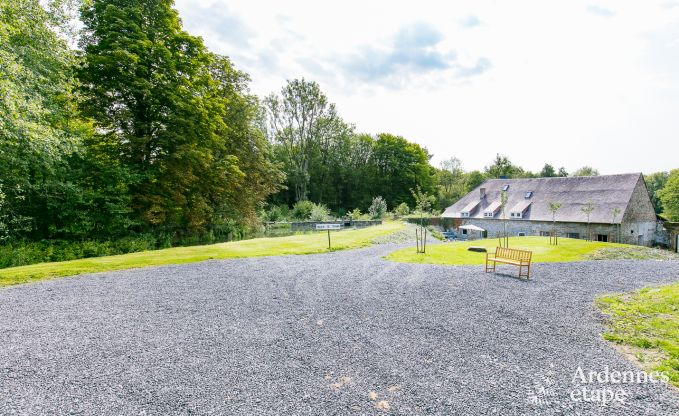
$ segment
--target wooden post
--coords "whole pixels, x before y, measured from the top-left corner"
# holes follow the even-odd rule
[[[328,234],[328,248],[330,251],[331,247],[330,231],[330,229],[327,230]]]

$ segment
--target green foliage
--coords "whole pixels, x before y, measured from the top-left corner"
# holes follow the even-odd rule
[[[605,339],[616,343],[628,345],[635,353],[644,371],[662,371],[669,377],[671,383],[679,388],[679,310],[677,306],[679,302],[679,282],[669,285],[643,289],[629,293],[608,295],[598,298],[596,303],[602,311],[610,316],[607,332],[603,335]],[[649,361],[646,357],[657,357]],[[649,350],[654,353],[649,355]]]
[[[363,134],[354,134],[353,128],[342,120],[317,83],[302,79],[289,81],[279,95],[271,94],[264,101],[267,112],[268,136],[272,144],[275,157],[285,171],[287,188],[274,198],[278,202],[292,204],[303,199],[325,204],[333,210],[348,207],[367,209],[377,188],[390,206],[396,206],[402,202],[413,203],[408,189],[418,185],[432,193],[434,189],[434,170],[429,164],[429,155],[419,146],[400,137],[388,134],[380,134],[375,137]]]
[[[339,142],[346,140],[351,133],[351,129],[339,118],[334,105],[329,102],[316,82],[308,82],[303,79],[295,79],[287,83],[283,88],[280,96],[272,94],[264,100],[267,111],[271,140],[279,145],[278,150],[286,170],[289,187],[294,191],[295,202],[308,198],[312,172],[319,176],[312,178],[322,184],[324,179],[328,180],[334,155],[328,152]]]
[[[572,173],[571,176],[577,177],[580,176],[599,176],[599,172],[595,169],[589,166],[585,166],[581,168]]]
[[[313,204],[309,217],[309,221],[321,222],[330,220],[330,212],[328,208],[324,205],[320,204]]]
[[[289,212],[287,206],[271,205],[265,212],[263,218],[264,221],[270,221],[275,222],[284,221],[287,219]]]
[[[564,167],[559,168],[558,173],[553,166],[547,163],[546,163],[542,169],[538,174],[538,177],[566,177],[569,175],[568,174]]]
[[[485,167],[485,176],[488,178],[499,178],[503,177],[510,178],[514,178],[533,177],[534,175],[530,172],[525,170],[520,167],[513,164],[507,156],[497,154],[496,157],[491,165]]]
[[[308,220],[311,216],[311,214],[315,204],[308,200],[301,200],[294,204],[291,214],[293,219],[299,220],[303,220],[301,221]]]
[[[47,240],[35,242],[18,242],[0,245],[0,268],[12,267],[45,262],[57,262],[84,258],[123,254],[147,250],[152,250],[158,248],[158,240],[154,237],[149,235],[133,236],[114,241],[97,241],[89,240],[81,241]]]
[[[368,213],[371,219],[382,219],[387,212],[387,204],[385,200],[380,196],[376,196],[378,197],[373,198],[371,205],[368,209]]]
[[[153,266],[172,264],[182,264],[207,260],[293,254],[301,255],[327,252],[327,236],[323,233],[311,233],[309,234],[270,238],[262,238],[231,242],[206,246],[184,247],[134,253],[118,256],[69,261],[57,263],[37,264],[13,268],[0,269],[0,286],[11,285],[63,276]],[[403,223],[389,222],[382,225],[353,230],[347,230],[333,233],[332,240],[333,250],[353,249],[370,245],[374,239],[403,229]]]
[[[400,204],[394,209],[394,213],[398,216],[405,216],[410,214],[410,209],[408,205],[404,202]]]
[[[657,172],[649,175],[644,175],[644,179],[652,202],[656,213],[659,214],[663,212],[663,208],[662,203],[659,196],[659,191],[663,189],[665,186],[669,177],[669,172]]]
[[[348,217],[352,220],[361,220],[370,219],[369,215],[363,214],[361,210],[359,208],[355,208],[355,209],[351,211],[348,213]]]
[[[621,244],[597,242],[590,242],[578,239],[560,238],[558,246],[550,245],[549,237],[527,236],[529,237],[508,237],[509,244],[512,248],[528,250],[533,252],[532,262],[570,262],[588,260],[590,255],[600,249],[610,247],[628,247]],[[432,245],[427,248],[426,256],[418,255],[410,248],[400,249],[389,254],[386,258],[393,261],[401,262],[452,265],[479,264],[485,263],[485,255],[481,253],[471,252],[467,250],[470,246],[478,246],[493,251],[499,243],[496,238]]]
[[[180,235],[196,235],[206,232],[227,220],[254,221],[257,206],[261,200],[278,189],[277,182],[282,178],[275,166],[267,161],[268,150],[261,132],[255,127],[258,110],[255,99],[244,95],[247,77],[233,69],[228,59],[208,52],[200,39],[184,32],[171,0],[153,1],[93,0],[83,8],[82,19],[85,29],[81,44],[84,51],[83,64],[77,72],[85,99],[82,111],[95,120],[99,133],[93,141],[93,153],[104,143],[111,148],[110,155],[136,179],[128,185],[134,215],[146,230],[165,231]]]
[[[663,214],[672,221],[679,221],[679,169],[673,169],[670,173],[664,187],[657,192],[658,196],[663,208]]]
[[[430,212],[432,208],[436,201],[435,197],[425,192],[418,186],[414,189],[410,189],[411,192],[415,201],[415,211],[421,214],[426,214]]]

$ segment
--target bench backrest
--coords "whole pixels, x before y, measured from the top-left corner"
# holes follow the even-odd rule
[[[512,249],[511,248],[497,247],[495,255],[496,258],[503,258],[512,260],[516,260],[531,261],[532,252],[531,251]]]

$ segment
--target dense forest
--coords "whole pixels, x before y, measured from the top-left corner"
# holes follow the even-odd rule
[[[488,178],[508,177],[569,176],[565,169],[546,164],[540,172],[531,172],[513,164],[506,156],[497,155],[483,171],[464,171],[459,160],[453,157],[434,167],[427,149],[397,134],[357,132],[315,82],[296,78],[265,98],[249,93],[249,78],[227,57],[208,51],[201,38],[186,33],[171,0],[106,0],[76,1],[0,0],[0,267],[36,260],[21,260],[19,253],[51,260],[239,238],[265,221],[339,217],[379,217],[392,210],[403,216],[415,208],[415,192],[433,197],[433,211],[441,210]],[[679,220],[679,171],[648,174],[647,182],[658,212]],[[597,175],[597,170],[585,166],[570,175]]]

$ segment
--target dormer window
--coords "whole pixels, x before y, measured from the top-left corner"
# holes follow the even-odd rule
[[[501,206],[501,202],[499,201],[494,201],[486,207],[483,212],[483,217],[486,218],[494,218],[496,214],[499,210]]]
[[[510,213],[510,217],[512,218],[519,219],[523,218],[523,216],[528,210],[531,204],[531,200],[523,200],[525,201],[521,201],[511,208]]]
[[[470,213],[468,212],[461,212],[461,216],[464,217],[469,217],[470,215]]]
[[[533,193],[533,191],[527,191],[525,194],[525,198],[528,199],[530,199],[532,197]]]

